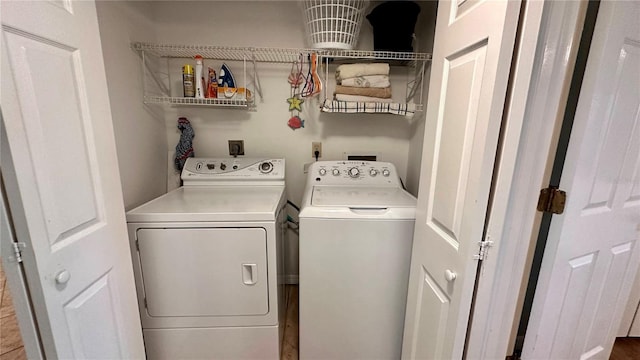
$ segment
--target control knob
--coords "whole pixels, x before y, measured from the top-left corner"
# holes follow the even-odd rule
[[[320,170],[319,168],[319,174],[322,176],[326,175],[326,171],[327,172],[325,168],[321,168]]]
[[[227,167],[226,164],[222,163],[220,165],[220,169],[224,171],[226,168]]]
[[[270,173],[273,169],[273,164],[270,162],[264,162],[260,164],[259,167],[260,172],[265,173]]]
[[[377,176],[378,172],[379,171],[375,169],[371,169],[369,173],[371,174],[369,175],[373,177]]]
[[[333,175],[336,176],[340,175],[340,170],[338,169],[333,169],[332,172]]]
[[[390,171],[388,169],[384,169],[382,172],[382,175],[386,177],[390,176]]]
[[[354,167],[348,170],[348,173],[350,177],[355,178],[359,177],[360,173],[360,170],[358,168]]]

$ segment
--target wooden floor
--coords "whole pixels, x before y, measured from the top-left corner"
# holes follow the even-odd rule
[[[0,360],[19,360],[26,359],[26,355],[19,330],[17,321],[11,297],[6,284],[6,279],[0,263]]]
[[[640,337],[633,338],[620,338],[616,339],[611,356],[610,355],[610,360],[621,360],[636,359],[640,359]]]
[[[297,360],[299,356],[298,355],[299,340],[298,335],[299,328],[298,327],[298,305],[299,303],[298,298],[299,294],[297,285],[286,285],[285,296],[287,303],[287,310],[281,358],[283,360]]]

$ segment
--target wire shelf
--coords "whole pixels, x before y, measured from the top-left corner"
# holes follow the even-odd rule
[[[367,59],[371,60],[402,61],[426,61],[431,60],[431,54],[426,53],[408,52],[377,51],[357,50],[317,50],[318,54],[323,57],[338,59]]]
[[[244,108],[242,109],[252,108],[254,105],[253,101],[244,99],[223,99],[207,98],[203,99],[187,97],[176,97],[154,96],[144,96],[144,104],[166,104],[180,106],[215,106],[233,108]]]
[[[361,59],[391,61],[398,61],[398,65],[403,65],[407,62],[416,61],[431,61],[431,53],[377,51],[359,50],[327,50],[321,49],[287,48],[245,47],[234,47],[199,45],[158,44],[139,42],[134,42],[131,47],[138,51],[143,51],[160,57],[173,58],[192,58],[198,54],[207,59],[227,60],[232,61],[254,60],[258,62],[287,63],[298,60],[300,56],[315,53],[320,57],[336,59]]]
[[[145,57],[149,55],[161,58],[170,58],[191,59],[196,55],[200,55],[206,59],[243,62],[246,88],[247,62],[253,63],[253,74],[254,91],[262,97],[256,63],[292,63],[299,60],[306,61],[307,55],[314,53],[318,55],[320,63],[325,64],[325,82],[329,77],[329,64],[347,63],[360,60],[386,62],[390,65],[412,68],[416,78],[407,82],[407,101],[416,98],[416,104],[410,103],[396,103],[391,107],[384,105],[377,106],[376,103],[363,103],[355,109],[344,109],[341,103],[327,99],[325,86],[325,101],[321,111],[330,112],[400,113],[407,115],[423,110],[422,99],[423,80],[426,63],[432,59],[430,53],[356,50],[340,50],[296,48],[238,47],[199,45],[160,44],[140,42],[134,42],[130,44],[134,50],[141,52],[143,63],[143,71],[147,72]],[[235,108],[255,110],[255,104],[254,99],[202,99],[178,97],[172,97],[170,87],[161,87],[160,91],[168,96],[144,96],[144,102],[148,104],[166,104],[180,106],[205,106]],[[162,83],[154,77],[156,83]],[[143,93],[147,94],[147,90],[143,88]]]

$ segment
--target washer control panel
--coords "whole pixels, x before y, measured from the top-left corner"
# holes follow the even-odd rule
[[[397,172],[393,164],[387,162],[365,161],[319,161],[312,164],[309,170],[309,180],[316,184],[333,185],[357,184],[376,185],[398,185],[400,182]]]
[[[183,181],[195,181],[204,182],[209,181],[214,182],[228,180],[284,180],[285,172],[285,159],[238,158],[188,158],[182,171],[181,177]]]

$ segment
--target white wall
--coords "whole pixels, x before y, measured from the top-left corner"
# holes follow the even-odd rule
[[[194,145],[197,156],[228,156],[227,139],[245,139],[246,156],[278,156],[287,158],[287,183],[289,196],[292,201],[299,203],[304,187],[303,163],[311,161],[311,141],[323,141],[323,160],[341,159],[344,151],[362,151],[379,153],[383,160],[393,162],[398,168],[403,178],[406,174],[406,166],[411,127],[411,122],[402,117],[390,115],[364,115],[320,114],[317,109],[320,103],[305,101],[302,117],[305,121],[305,128],[294,131],[287,127],[286,123],[290,116],[285,100],[290,96],[290,85],[286,82],[291,65],[258,64],[260,79],[264,93],[264,102],[259,102],[257,112],[191,107],[167,108],[166,115],[169,146],[174,146],[180,136],[174,124],[179,116],[187,116],[192,123],[196,133]],[[305,47],[304,27],[298,2],[286,1],[233,2],[217,1],[213,2],[162,2],[154,6],[158,42],[243,46]],[[180,67],[186,61],[172,61],[174,94],[179,94]],[[365,21],[361,46],[372,48],[370,25]],[[229,63],[238,81],[242,76],[241,63]],[[175,14],[189,10],[188,24]],[[222,61],[205,61],[205,66],[220,67]],[[214,26],[208,25],[213,15],[217,21]]]
[[[416,116],[412,127],[409,147],[407,167],[406,186],[408,191],[417,197],[420,177],[420,168],[422,157],[424,135],[425,123],[425,110],[422,113]],[[429,2],[421,2],[421,15],[415,29],[417,37],[420,39],[418,51],[432,53],[437,9],[437,1],[431,1]],[[428,64],[425,74],[425,81],[423,102],[426,110],[430,75],[431,63]]]
[[[153,4],[142,2],[97,1],[97,9],[104,60],[114,128],[125,208],[130,209],[164,193],[166,189],[166,179],[167,167],[166,162],[167,144],[163,110],[143,106],[142,99],[142,81],[140,60],[137,53],[130,49],[130,41],[155,41],[155,24],[150,16]]]

